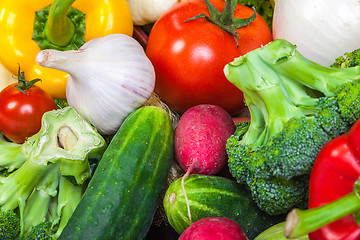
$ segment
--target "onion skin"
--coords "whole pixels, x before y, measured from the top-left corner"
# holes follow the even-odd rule
[[[154,23],[163,14],[169,9],[173,6],[181,1],[182,0],[126,0],[131,12],[134,24],[134,25],[141,26],[148,24]]]
[[[297,46],[297,50],[305,57],[324,66],[329,66],[334,62],[337,57],[342,56],[345,52],[349,52],[354,50],[360,48],[360,2],[357,0],[319,0],[315,1],[311,0],[275,0],[275,4],[273,20],[273,35],[274,39],[285,39]]]

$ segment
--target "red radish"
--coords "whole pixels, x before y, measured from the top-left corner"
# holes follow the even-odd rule
[[[243,231],[241,227],[234,221],[228,218],[222,217],[208,217],[199,220],[195,222],[186,229],[180,236],[179,240],[248,240]]]
[[[187,203],[189,219],[191,223],[191,213],[184,186],[184,180],[190,173],[199,174],[213,175],[219,172],[224,166],[227,161],[226,144],[227,140],[235,131],[235,124],[230,114],[225,110],[219,106],[207,104],[201,104],[188,109],[180,118],[174,133],[174,139],[175,157],[181,168],[186,172],[182,179],[182,186],[185,198]]]
[[[218,106],[206,104],[202,104],[193,107],[187,110],[180,118],[174,134],[175,139],[174,143],[175,151],[175,156],[181,168],[189,173],[200,174],[213,175],[219,172],[227,162],[227,156],[225,147],[227,139],[235,132],[235,125],[232,118],[228,112],[222,108]]]

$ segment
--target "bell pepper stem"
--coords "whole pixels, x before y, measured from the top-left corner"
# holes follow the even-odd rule
[[[75,27],[73,23],[67,16],[68,11],[75,0],[55,0],[51,6],[49,15],[48,20],[45,26],[44,32],[49,41],[54,44],[60,46],[66,46],[70,42],[74,35],[75,31]]]
[[[354,213],[360,210],[360,200],[358,195],[355,191],[339,199],[322,206],[315,208],[305,210],[297,209],[293,209],[288,215],[285,223],[284,230],[285,235],[288,239],[299,237],[305,235],[322,227],[339,219]]]

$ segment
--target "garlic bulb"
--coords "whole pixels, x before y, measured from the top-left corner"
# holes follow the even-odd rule
[[[36,56],[36,60],[41,66],[60,70],[69,73],[69,77],[67,81],[66,95],[69,105],[75,107],[82,116],[93,125],[102,134],[110,135],[115,133],[119,128],[125,118],[133,111],[141,106],[149,99],[153,92],[155,81],[155,72],[152,64],[145,54],[144,50],[136,40],[124,34],[113,34],[106,36],[90,40],[77,50],[62,51],[58,51],[50,49],[40,51]]]
[[[349,52],[354,50],[360,48],[360,0],[275,0],[275,4],[273,22],[273,35],[274,39],[285,39],[293,44],[297,45],[297,49],[302,55],[311,60],[320,64],[328,66],[332,64],[338,56],[342,56],[345,52]]]

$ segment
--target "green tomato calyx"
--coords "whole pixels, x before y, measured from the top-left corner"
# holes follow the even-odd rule
[[[234,17],[234,13],[237,2],[237,0],[225,0],[225,5],[223,13],[218,10],[211,4],[209,0],[204,0],[207,6],[210,16],[203,13],[188,19],[185,22],[193,20],[200,18],[204,18],[210,22],[216,25],[225,31],[231,33],[234,37],[238,48],[239,47],[238,40],[240,37],[237,32],[237,29],[248,25],[256,19],[257,14],[254,8],[252,7],[253,13],[250,17],[246,18],[239,19]]]

